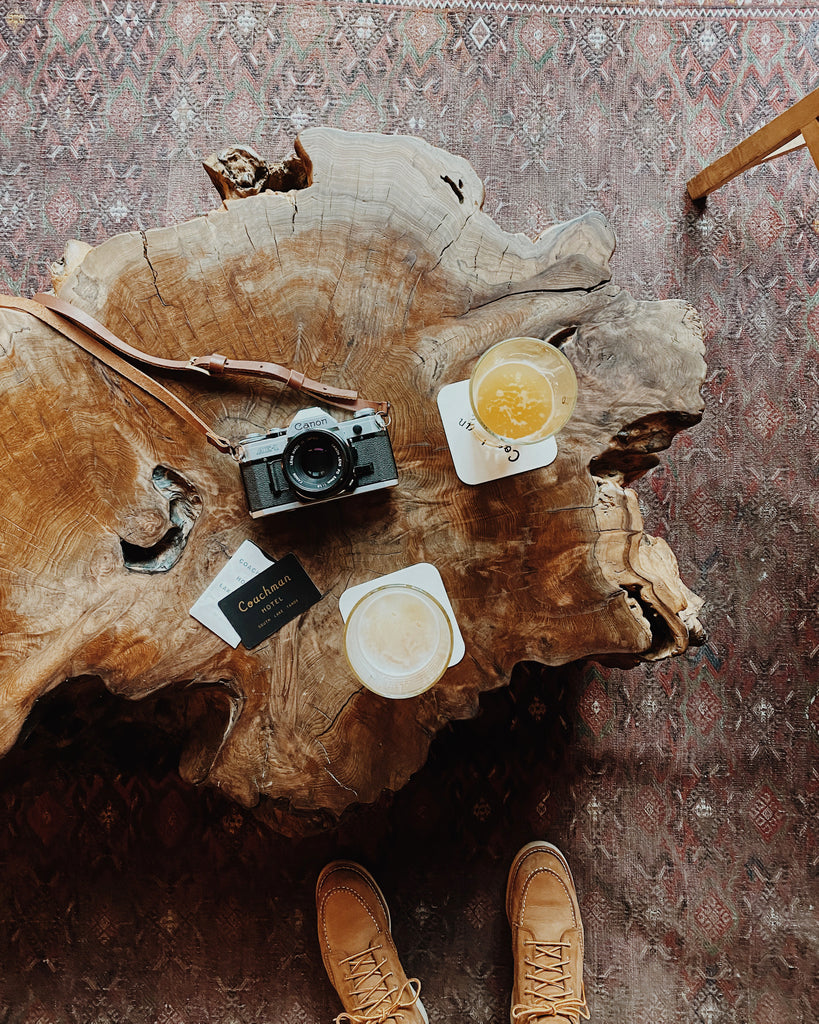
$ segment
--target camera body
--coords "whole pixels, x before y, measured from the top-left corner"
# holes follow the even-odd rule
[[[321,408],[312,407],[298,411],[288,427],[246,437],[239,443],[237,456],[251,516],[255,518],[393,486],[398,483],[397,470],[391,444],[382,417],[372,410],[358,410],[351,420],[339,421]]]

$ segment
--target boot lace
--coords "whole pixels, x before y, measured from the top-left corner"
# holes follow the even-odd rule
[[[347,970],[347,980],[353,984],[349,994],[356,1002],[352,1011],[344,1011],[335,1018],[334,1024],[384,1024],[389,1020],[403,1019],[403,1010],[411,1010],[417,1002],[420,994],[420,980],[412,978],[399,987],[391,970],[383,972],[388,959],[379,957],[378,951],[383,947],[379,944],[339,961]]]
[[[587,1021],[590,1016],[582,991],[576,996],[571,988],[572,976],[568,969],[570,962],[568,956],[569,942],[545,942],[530,939],[524,944],[532,948],[531,955],[524,959],[526,969],[523,995],[528,1001],[512,1006],[511,1016],[515,1024],[533,1024],[542,1019],[563,1016],[577,1023],[581,1014]]]

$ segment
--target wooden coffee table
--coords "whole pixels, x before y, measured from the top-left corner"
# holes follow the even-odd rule
[[[699,601],[682,583],[669,546],[644,534],[636,496],[626,485],[653,466],[676,433],[700,420],[704,369],[701,320],[685,301],[638,302],[608,281],[614,235],[604,218],[593,213],[550,229],[536,240],[503,231],[482,211],[483,187],[469,163],[416,139],[309,129],[299,136],[292,159],[272,166],[250,151],[230,150],[207,161],[225,203],[211,214],[176,226],[116,236],[94,249],[73,243],[54,270],[56,291],[140,349],[177,359],[216,351],[241,359],[274,359],[328,383],[392,401],[390,432],[400,473],[399,487],[256,520],[249,518],[236,465],[152,399],[25,313],[0,311],[1,529],[0,541],[0,750],[10,748],[35,699],[67,679],[97,675],[112,692],[139,699],[163,687],[178,687],[188,702],[190,741],[180,767],[186,780],[213,785],[248,807],[266,796],[267,816],[285,830],[291,814],[331,820],[349,805],[401,786],[424,761],[433,735],[449,720],[475,715],[480,692],[506,684],[518,660],[554,665],[592,657],[627,664],[679,654],[700,638]],[[580,399],[551,466],[495,483],[467,486],[456,477],[435,400],[443,385],[465,379],[479,354],[504,336],[546,335],[572,325],[577,331],[564,347],[579,376]],[[387,701],[360,688],[344,660],[338,599],[346,587],[425,561],[439,568],[466,642],[466,656],[428,693],[407,701]],[[294,551],[324,596],[317,604],[254,651],[232,649],[188,615],[194,601],[245,538],[275,558]],[[296,410],[312,403],[289,389],[237,379],[173,379],[162,381],[233,439],[286,424]]]

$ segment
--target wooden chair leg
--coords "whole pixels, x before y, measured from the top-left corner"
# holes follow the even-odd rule
[[[819,167],[819,120],[815,118],[803,127],[801,133],[810,152],[816,166]]]
[[[745,171],[768,159],[804,145],[808,146],[815,162],[819,165],[819,88],[816,89],[794,105],[740,143],[724,156],[715,161],[694,177],[687,184],[687,190],[692,199],[701,199]]]

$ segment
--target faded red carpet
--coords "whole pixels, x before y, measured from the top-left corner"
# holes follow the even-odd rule
[[[707,408],[702,424],[683,434],[638,488],[648,531],[670,540],[687,584],[706,599],[707,645],[673,661],[624,672],[589,666],[557,672],[521,667],[510,689],[486,697],[481,717],[446,730],[434,743],[429,763],[399,795],[347,814],[336,831],[295,842],[279,837],[215,793],[187,788],[174,773],[180,729],[168,700],[127,711],[92,683],[62,688],[38,708],[27,734],[0,766],[0,1023],[213,1024],[328,1021],[342,1009],[325,977],[314,932],[313,884],[325,861],[354,856],[374,872],[391,904],[396,938],[409,974],[420,976],[431,1021],[506,1021],[512,962],[502,898],[507,867],[520,844],[541,836],[561,846],[573,867],[587,931],[586,987],[593,1021],[665,1024],[812,1024],[819,1016],[819,772],[817,521],[819,172],[804,152],[745,174],[695,209],[685,196],[685,180],[818,84],[819,8],[775,3],[461,3],[280,3],[0,0],[0,286],[23,295],[48,284],[48,267],[72,236],[94,243],[118,232],[172,223],[218,205],[200,160],[232,142],[248,142],[268,158],[288,155],[297,132],[309,124],[414,134],[470,160],[486,184],[486,211],[505,228],[531,234],[595,207],[610,219],[619,241],[613,280],[640,298],[684,297],[699,307],[707,328]]]

